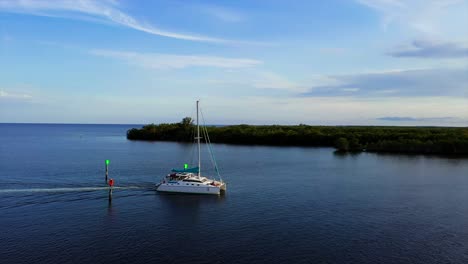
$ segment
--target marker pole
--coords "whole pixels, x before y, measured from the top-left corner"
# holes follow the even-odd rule
[[[107,184],[108,178],[108,166],[110,162],[108,161],[110,160],[105,160],[105,181]]]
[[[109,200],[112,200],[112,193],[114,182],[115,181],[111,178],[108,183],[109,185]]]

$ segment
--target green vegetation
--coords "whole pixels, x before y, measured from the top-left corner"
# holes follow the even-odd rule
[[[302,125],[290,126],[275,125],[265,126],[239,125],[216,127],[207,127],[211,142],[234,144],[257,145],[303,146],[334,146],[339,152],[357,151],[411,153],[430,154],[468,154],[468,128],[430,127],[384,127],[362,126],[311,126],[300,124]],[[131,140],[152,140],[192,142],[194,135],[193,119],[186,117],[181,123],[144,125],[141,129],[132,128],[127,133],[127,138]]]
[[[193,121],[190,117],[186,117],[180,123],[166,124],[161,124],[157,125],[153,124],[146,125],[139,129],[134,128],[127,131],[127,139],[134,140],[150,140],[173,141],[191,141],[193,137]]]

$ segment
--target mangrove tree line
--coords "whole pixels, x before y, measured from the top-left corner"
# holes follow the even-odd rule
[[[388,152],[403,153],[438,154],[468,154],[468,128],[442,127],[398,127],[376,126],[312,126],[300,124],[291,126],[279,125],[249,125],[211,126],[207,127],[211,142],[234,144],[257,145],[298,146],[333,146],[339,151],[345,152],[350,151]],[[127,138],[131,140],[154,140],[190,142],[194,139],[194,126],[192,118],[186,117],[180,123],[164,124],[152,124],[146,125],[139,129],[134,128],[127,131]]]

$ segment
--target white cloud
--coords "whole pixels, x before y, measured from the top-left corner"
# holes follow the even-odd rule
[[[298,84],[278,74],[272,72],[262,71],[264,72],[259,72],[255,74],[252,79],[251,84],[254,88],[265,89],[278,89],[294,91],[299,92],[304,91],[305,87],[302,87]]]
[[[240,91],[241,88],[245,94],[242,95],[262,94],[266,96],[291,96],[292,94],[306,92],[309,86],[302,85],[298,82],[277,73],[261,69],[240,69],[236,70],[231,70],[227,71],[222,75],[218,75],[214,78],[207,79],[206,82],[220,87],[221,86],[228,89]],[[257,90],[253,92],[252,88]]]
[[[359,3],[373,9],[382,14],[382,24],[385,29],[393,24],[398,24],[402,27],[409,27],[418,32],[433,35],[440,35],[446,33],[443,31],[450,30],[454,27],[465,32],[466,32],[466,13],[468,6],[468,1],[464,0],[413,0],[409,1],[397,0],[355,0]]]
[[[344,75],[337,75],[327,76],[333,81],[326,81],[322,84],[313,84],[308,92],[302,94],[303,96],[322,97],[357,96],[364,98],[369,97],[381,98],[396,97],[424,97],[447,96],[453,97],[468,96],[468,89],[467,85],[468,81],[467,69],[466,66],[457,68],[443,68],[408,70],[392,70],[381,72],[364,73]]]
[[[178,55],[170,54],[148,53],[128,52],[124,51],[102,50],[92,50],[91,53],[98,56],[108,57],[122,60],[130,64],[152,69],[181,69],[191,67],[203,67],[226,68],[244,68],[253,67],[263,63],[258,60],[243,58],[230,58],[213,56],[195,55]]]
[[[95,1],[91,0],[82,0],[78,1],[72,0],[59,0],[47,1],[25,0],[18,1],[16,0],[0,0],[0,11],[29,14],[40,16],[50,16],[79,19],[88,20],[96,20],[104,22],[109,22],[151,34],[172,38],[194,41],[207,42],[216,42],[218,43],[231,42],[223,39],[197,35],[185,34],[164,30],[140,21],[119,9],[118,2],[110,0]]]
[[[209,5],[211,6],[205,5],[203,5],[198,7],[201,12],[205,13],[225,22],[240,22],[245,20],[245,17],[241,14],[231,9],[225,8],[224,7]]]
[[[13,93],[2,90],[0,90],[0,100],[1,98],[8,99],[28,99],[32,98],[32,96],[28,94],[20,93]]]
[[[468,57],[468,45],[462,43],[450,42],[435,41],[423,40],[415,40],[409,45],[405,45],[395,48],[388,53],[388,55],[396,57],[407,57],[430,58],[456,58],[465,59],[465,57]]]
[[[360,90],[359,88],[342,88],[341,90],[345,92],[356,92]]]
[[[379,120],[395,122],[414,122],[425,121],[423,122],[429,121],[444,122],[456,120],[456,118],[452,117],[413,117],[403,116],[405,117],[397,116],[388,116],[384,117],[380,117],[376,119]]]
[[[224,97],[209,97],[203,101],[204,109],[208,112],[213,112],[208,109],[216,109],[216,114],[209,118],[213,123],[222,124],[244,123],[259,124],[297,124],[301,123],[319,125],[388,125],[388,121],[381,120],[377,118],[392,116],[414,116],[426,119],[417,120],[413,123],[404,122],[393,122],[394,125],[443,125],[466,126],[468,119],[468,98],[443,97],[419,98],[389,98],[385,100],[379,100],[344,97],[327,97],[285,98],[281,97],[269,98],[262,96],[248,97],[241,100]],[[432,117],[454,117],[451,119],[427,119]]]

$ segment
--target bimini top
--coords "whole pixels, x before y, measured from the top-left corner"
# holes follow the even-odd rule
[[[199,168],[198,166],[196,167],[184,169],[173,169],[170,171],[177,173],[181,173],[185,172],[192,173],[199,173]]]

